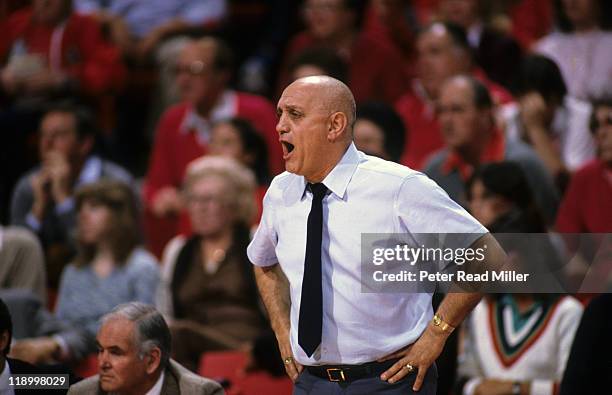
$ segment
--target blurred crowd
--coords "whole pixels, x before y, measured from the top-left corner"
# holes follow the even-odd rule
[[[14,329],[11,356],[37,364],[61,363],[75,368],[94,352],[99,319],[120,304],[132,301],[154,304],[167,320],[172,334],[173,359],[197,372],[203,353],[222,350],[261,350],[260,340],[271,336],[246,253],[251,231],[258,222],[267,184],[284,169],[276,128],[275,103],[287,84],[300,77],[325,74],[346,82],[358,104],[353,138],[358,150],[423,171],[492,232],[537,233],[612,233],[612,31],[612,1],[601,0],[1,0],[0,13],[0,295],[15,317],[28,317],[28,324]],[[599,393],[610,380],[612,345],[600,322],[612,316],[612,302],[603,295],[487,295],[465,323],[439,362],[439,394],[560,394]],[[277,374],[283,370],[273,339],[267,343],[271,362],[259,359],[260,367]]]

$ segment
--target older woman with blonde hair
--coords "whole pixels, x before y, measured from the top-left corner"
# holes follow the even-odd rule
[[[169,322],[173,341],[172,347],[175,359],[188,368],[195,370],[202,351],[237,349],[246,346],[260,334],[264,324],[258,300],[252,269],[246,255],[246,247],[249,241],[249,229],[256,211],[256,204],[254,200],[255,176],[248,169],[231,158],[208,156],[196,160],[189,165],[184,182],[183,193],[194,234],[190,237],[178,236],[171,240],[166,247],[163,259],[162,280],[158,296],[158,306]]]

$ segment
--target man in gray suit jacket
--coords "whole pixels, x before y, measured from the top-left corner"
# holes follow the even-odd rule
[[[99,374],[72,386],[68,393],[72,395],[108,394],[125,395],[131,394],[164,395],[221,395],[225,393],[220,385],[211,380],[195,375],[174,361],[170,359],[170,332],[162,316],[154,307],[135,302],[118,306],[102,319],[102,325],[97,335],[99,367]]]
[[[118,180],[129,185],[133,182],[131,175],[119,166],[92,154],[95,137],[95,125],[92,114],[86,108],[67,102],[62,102],[49,107],[42,118],[39,129],[39,149],[40,165],[20,178],[13,192],[11,204],[11,224],[26,227],[38,236],[43,246],[46,257],[49,280],[52,286],[56,287],[64,263],[69,260],[74,248],[74,231],[76,227],[76,216],[74,198],[74,192],[79,186],[105,179]]]

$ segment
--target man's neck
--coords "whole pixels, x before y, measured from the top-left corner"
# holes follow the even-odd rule
[[[338,154],[334,155],[333,154],[328,156],[327,157],[334,158],[322,165],[320,170],[315,173],[304,176],[307,182],[312,183],[319,183],[323,181],[342,159],[350,145],[350,141],[338,156]],[[325,155],[321,155],[321,157],[326,157]]]
[[[196,103],[194,106],[196,113],[201,117],[205,119],[209,118],[212,111],[218,103],[222,95],[223,91],[221,90],[211,95],[211,97],[203,100],[199,103]]]
[[[491,137],[489,133],[481,138],[463,147],[457,148],[456,150],[460,155],[465,162],[475,166],[479,165],[482,155],[490,141]]]

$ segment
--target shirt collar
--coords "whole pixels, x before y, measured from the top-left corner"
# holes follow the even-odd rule
[[[215,122],[235,116],[237,112],[237,94],[231,90],[227,90],[222,93],[217,102],[211,111],[209,118],[204,118],[197,113],[193,107],[189,107],[179,128],[180,132],[184,134],[195,132],[199,140],[203,144],[209,144],[212,126]]]
[[[505,139],[502,132],[496,128],[493,131],[491,138],[484,150],[479,161],[481,164],[485,163],[503,161],[505,154]],[[458,171],[461,178],[465,181],[470,177],[474,170],[473,166],[465,161],[458,152],[451,150],[442,165],[441,169],[444,174],[450,174],[454,169]]]
[[[156,383],[155,384],[145,395],[161,395],[161,392],[165,375],[165,371],[164,373],[163,369]]]
[[[349,183],[358,165],[360,159],[359,152],[353,143],[351,143],[340,160],[332,170],[325,178],[322,182],[330,191],[340,199],[344,200],[346,191]],[[291,187],[286,190],[285,197],[290,201],[294,201],[302,199],[305,195],[307,182],[303,175],[295,177]]]
[[[82,168],[76,183],[77,187],[85,184],[92,183],[100,179],[102,175],[102,161],[99,157],[95,156],[90,156],[85,162]]]
[[[1,374],[0,375],[0,393],[7,394],[15,394],[11,390],[9,386],[9,378],[11,374],[10,366],[9,365],[8,360],[5,359],[5,365],[3,370]]]

